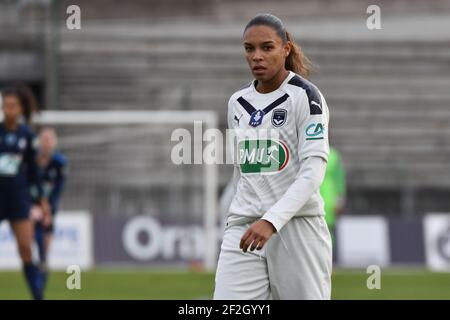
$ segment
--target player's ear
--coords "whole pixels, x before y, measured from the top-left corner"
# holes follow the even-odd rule
[[[285,58],[287,58],[289,55],[291,51],[291,43],[290,41],[286,41],[283,46]]]

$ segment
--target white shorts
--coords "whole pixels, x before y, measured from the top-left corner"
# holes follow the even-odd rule
[[[309,299],[330,299],[331,295],[332,249],[331,237],[323,216],[315,216],[311,217],[296,217],[291,220],[277,233],[271,237],[262,250],[244,253],[239,247],[241,237],[251,224],[227,226],[224,235],[216,273],[214,299],[224,300]]]

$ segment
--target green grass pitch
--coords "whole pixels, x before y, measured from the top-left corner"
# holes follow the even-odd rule
[[[63,272],[53,272],[50,276],[46,295],[46,299],[211,299],[214,285],[214,274],[206,273],[182,271],[165,271],[138,269],[96,269],[81,273],[81,290],[68,290],[66,286],[67,274]],[[362,270],[336,270],[333,275],[333,284],[332,299],[450,299],[450,273],[434,273],[422,270],[400,269],[390,269],[382,270],[381,283],[381,289],[369,290],[366,285],[366,281],[369,275]],[[18,272],[0,272],[0,299],[28,299],[29,297],[22,274]]]

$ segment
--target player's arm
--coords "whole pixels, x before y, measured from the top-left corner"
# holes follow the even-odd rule
[[[303,160],[295,181],[288,189],[281,199],[271,207],[262,219],[269,221],[275,228],[278,232],[290,219],[296,215],[311,197],[320,187],[325,175],[327,162],[321,157],[313,156]]]
[[[35,136],[31,133],[28,138],[26,152],[25,150],[24,159],[26,164],[27,172],[27,176],[29,185],[35,189],[35,198],[38,202],[44,197],[42,177],[37,163],[37,145],[36,147],[37,142]]]
[[[272,234],[280,230],[305,204],[313,194],[320,186],[325,175],[326,167],[326,161],[320,157],[312,156],[302,161],[302,163],[296,179],[283,196],[261,219],[251,225],[250,227],[241,239],[240,247],[245,253],[248,248],[252,251],[256,249],[260,250],[270,238]]]
[[[226,152],[232,156],[232,160],[233,166],[233,174],[231,184],[233,192],[232,191],[233,195],[236,193],[237,185],[240,179],[240,170],[237,161],[235,153],[235,143],[234,139],[237,135],[233,132],[240,128],[236,128],[234,117],[235,115],[233,111],[233,100],[231,97],[228,103],[227,123],[230,136],[229,138],[230,144],[227,146],[231,152]]]
[[[36,193],[35,197],[36,201],[41,207],[43,212],[44,218],[44,223],[46,224],[51,222],[51,216],[50,207],[48,203],[48,199],[45,197],[43,189],[43,180],[37,162],[37,144],[35,136],[31,133],[28,138],[27,148],[24,157],[27,167],[27,173],[29,185],[34,187]]]
[[[61,162],[58,168],[56,177],[54,185],[49,196],[49,200],[51,208],[51,210],[55,213],[58,208],[60,200],[64,187],[66,179],[66,173],[65,175],[66,169],[66,165],[67,165],[65,161],[61,160]]]

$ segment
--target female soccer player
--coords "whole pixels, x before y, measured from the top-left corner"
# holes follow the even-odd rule
[[[236,157],[234,173],[236,190],[229,211],[216,273],[214,299],[330,299],[332,262],[331,237],[324,219],[324,204],[319,192],[319,188],[325,173],[329,150],[327,128],[329,117],[327,105],[320,91],[311,83],[305,79],[309,72],[309,62],[296,45],[279,18],[269,14],[261,14],[252,19],[245,28],[243,38],[246,60],[255,79],[246,87],[231,95],[228,107],[228,126],[235,131],[236,141],[234,145]]]
[[[32,131],[22,120],[29,122],[34,106],[34,98],[29,88],[18,86],[2,90],[3,112],[3,120],[0,124],[0,221],[5,219],[9,221],[17,242],[19,254],[23,264],[23,270],[29,287],[34,299],[42,299],[43,275],[39,268],[32,262],[33,225],[29,216],[31,202],[30,195],[30,184],[37,186],[38,195],[44,214],[49,215],[48,205],[42,193],[42,185],[37,166],[34,136]]]
[[[39,143],[40,147],[38,153],[37,159],[43,181],[45,196],[48,198],[53,221],[57,212],[65,181],[65,170],[67,162],[65,158],[60,152],[56,151],[57,143],[57,138],[55,130],[51,128],[45,128],[40,131],[39,138]],[[47,275],[47,255],[50,244],[53,231],[53,224],[45,221],[41,219],[40,208],[32,208],[37,211],[39,219],[35,225],[35,236],[38,247],[41,265],[46,281]],[[36,192],[36,188],[32,188],[34,195]]]

